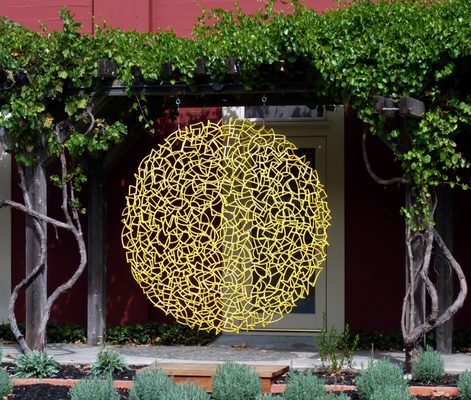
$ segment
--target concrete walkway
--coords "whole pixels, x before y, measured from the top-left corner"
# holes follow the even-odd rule
[[[292,336],[288,337],[260,335],[222,335],[213,343],[205,347],[195,346],[111,346],[125,356],[127,363],[134,365],[148,365],[155,362],[208,363],[222,363],[229,360],[242,363],[248,363],[253,365],[262,364],[288,365],[295,369],[315,368],[321,365],[319,354],[315,348],[313,338],[308,336]],[[47,350],[48,354],[54,356],[61,364],[89,364],[94,362],[101,347],[94,347],[77,344],[49,344]],[[446,372],[460,372],[471,369],[471,353],[464,354],[443,355]],[[366,350],[355,353],[354,360],[354,368],[359,369],[367,366],[370,355]],[[3,344],[3,361],[12,361],[19,352],[17,345]],[[375,359],[386,357],[395,362],[404,362],[404,357],[402,353],[386,352],[374,352]]]

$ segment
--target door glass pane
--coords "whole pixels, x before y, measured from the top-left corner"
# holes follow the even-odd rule
[[[281,271],[271,271],[271,273],[265,273],[263,269],[259,270],[257,269],[254,275],[254,284],[273,289],[278,287],[278,283]],[[303,314],[315,314],[315,288],[311,288],[308,295],[303,299],[299,299],[296,305],[290,313]],[[307,162],[314,170],[315,166],[315,148],[303,148],[295,151],[299,157],[305,156]],[[263,255],[258,253],[258,247],[255,246],[252,250],[256,256],[256,259],[263,260]],[[254,227],[251,234],[258,235],[258,230]],[[286,258],[294,256],[286,254]],[[316,279],[314,275],[312,279]],[[310,240],[313,240],[312,236]]]
[[[310,289],[308,296],[306,298],[298,300],[296,307],[292,311],[292,313],[303,314],[315,314],[315,287]],[[315,161],[315,148],[302,148],[295,150],[296,154],[300,157],[305,156],[307,162],[308,162],[312,169],[315,169],[316,166]]]

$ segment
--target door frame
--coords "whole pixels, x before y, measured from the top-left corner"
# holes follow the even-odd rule
[[[345,226],[344,165],[344,106],[338,106],[332,111],[326,111],[326,120],[280,121],[265,121],[264,125],[274,129],[278,133],[284,134],[283,130],[289,131],[296,130],[296,132],[286,136],[305,137],[324,137],[326,142],[326,178],[324,183],[328,198],[328,203],[331,213],[331,225],[328,232],[327,265],[320,274],[325,274],[326,284],[325,296],[326,308],[326,326],[328,330],[334,325],[342,334],[345,323]],[[257,329],[248,334],[302,334],[319,332],[321,327],[317,329],[277,329],[275,324],[274,328]],[[222,114],[224,119],[245,118],[245,107],[223,107]],[[264,122],[259,120],[253,120],[253,122]]]

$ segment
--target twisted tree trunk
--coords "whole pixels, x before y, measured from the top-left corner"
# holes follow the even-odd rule
[[[411,372],[411,362],[416,352],[420,339],[430,331],[441,326],[451,319],[462,306],[467,294],[467,282],[460,264],[456,261],[434,226],[434,216],[437,203],[436,198],[428,199],[430,212],[430,223],[423,229],[417,229],[406,223],[405,237],[406,251],[405,263],[406,275],[406,289],[402,309],[401,326],[404,342],[406,360],[405,364],[406,372]],[[432,281],[430,270],[433,251],[438,248],[457,277],[459,284],[459,290],[453,301],[443,309],[439,309],[439,299],[437,289],[437,283]],[[406,210],[415,203],[420,193],[414,188],[409,179],[400,177],[386,180],[378,177],[374,172],[367,155],[366,138],[369,129],[365,128],[362,139],[363,156],[366,168],[372,178],[381,185],[398,184],[404,184],[406,192]],[[421,226],[420,221],[411,220],[412,225]],[[428,298],[429,304],[425,304]]]
[[[56,130],[56,137],[61,147],[60,159],[62,183],[62,203],[61,207],[65,218],[65,222],[48,217],[43,209],[34,206],[32,198],[32,184],[36,185],[40,184],[45,185],[46,181],[38,181],[34,174],[28,177],[23,166],[18,165],[18,171],[20,178],[20,183],[23,194],[24,205],[10,200],[0,200],[0,207],[8,206],[24,212],[27,216],[32,234],[26,237],[28,241],[34,236],[34,249],[31,255],[35,262],[27,271],[25,278],[15,286],[10,297],[9,310],[9,319],[12,331],[23,352],[34,350],[45,351],[46,341],[46,327],[49,319],[52,306],[59,296],[73,286],[83,272],[87,262],[87,253],[78,213],[76,209],[71,206],[75,199],[75,191],[72,183],[66,179],[68,170],[64,144],[60,140],[59,124]],[[71,277],[65,282],[54,290],[50,296],[46,298],[44,283],[39,283],[41,290],[39,295],[30,287],[38,282],[38,277],[45,273],[47,252],[46,224],[50,224],[58,228],[70,231],[75,239],[80,257],[79,265]],[[31,302],[27,302],[27,313],[31,314],[34,322],[27,327],[27,341],[18,327],[15,311],[15,304],[21,289],[28,289],[33,295],[32,300],[37,300],[41,303],[39,308],[37,307],[31,310]],[[34,168],[41,168],[38,163]]]

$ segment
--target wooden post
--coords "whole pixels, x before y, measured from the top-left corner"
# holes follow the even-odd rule
[[[450,251],[453,252],[453,195],[451,189],[447,187],[438,189],[438,203],[436,212],[437,228],[438,231]],[[453,272],[442,252],[438,249],[435,259],[435,268],[437,275],[437,285],[439,309],[440,314],[453,302],[454,289],[453,288]],[[439,352],[445,354],[451,354],[453,342],[453,318],[452,318],[436,330],[436,345]]]
[[[88,344],[94,346],[103,342],[105,338],[106,322],[106,228],[106,180],[102,158],[90,158],[88,166],[89,168],[89,182],[88,227],[88,303],[87,340]]]
[[[30,349],[44,351],[45,347],[45,335],[40,336],[38,331],[40,320],[43,314],[47,296],[47,257],[43,268],[26,291],[26,342]],[[31,207],[43,215],[47,215],[47,182],[44,168],[39,163],[25,169],[26,189],[30,197]],[[26,232],[25,257],[26,275],[29,275],[40,261],[41,249],[41,241],[37,231],[34,226],[35,221],[32,217],[26,216]],[[45,235],[47,235],[47,227],[45,222],[38,222]]]

